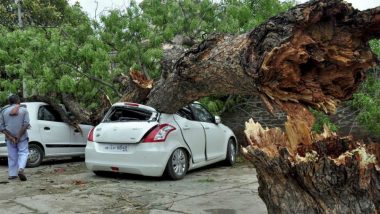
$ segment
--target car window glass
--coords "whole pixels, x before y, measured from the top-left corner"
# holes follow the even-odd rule
[[[53,121],[58,122],[62,122],[62,119],[59,113],[53,107],[45,105],[40,107],[38,113],[38,120]]]
[[[177,114],[180,116],[189,120],[194,120],[194,119],[193,115],[191,111],[188,107],[185,107],[183,108],[179,110],[178,110]]]
[[[214,118],[211,113],[208,112],[203,106],[199,104],[194,103],[190,105],[193,112],[194,116],[196,120],[204,122],[208,122],[212,123],[214,122]]]
[[[151,119],[153,112],[138,108],[115,107],[114,107],[110,111],[106,116],[104,120],[104,122],[113,122],[117,121],[121,122],[132,121],[147,121]]]

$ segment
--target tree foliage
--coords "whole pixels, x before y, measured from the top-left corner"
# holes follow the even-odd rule
[[[22,14],[21,19],[24,26],[28,26],[49,27],[57,26],[61,24],[65,21],[65,16],[67,8],[67,0],[19,0],[17,5],[16,0],[1,0],[0,9],[0,24],[9,28],[13,30],[17,24],[18,26],[18,6],[22,9]]]
[[[141,70],[150,78],[157,78],[161,75],[162,44],[173,41],[178,34],[193,42],[199,42],[208,35],[216,32],[231,33],[241,33],[253,28],[270,16],[287,9],[291,3],[282,3],[278,0],[262,1],[236,1],[226,0],[218,2],[207,0],[168,0],[164,1],[156,0],[146,0],[138,4],[134,1],[124,10],[114,10],[103,16],[98,20],[90,20],[77,4],[70,6],[66,0],[23,0],[19,2],[22,12],[23,28],[18,27],[18,6],[14,0],[2,0],[0,7],[0,72],[1,76],[0,85],[0,98],[3,102],[10,92],[28,96],[37,94],[61,99],[60,94],[70,94],[87,109],[96,109],[99,102],[98,98],[99,94],[108,95],[114,101],[119,99],[124,89],[113,80],[121,74],[125,74],[132,70]],[[214,107],[216,113],[224,106],[223,101],[210,98],[209,105]]]
[[[380,68],[378,67],[371,70],[368,75],[367,78],[357,93],[353,97],[351,104],[354,108],[359,110],[359,113],[357,117],[361,125],[362,125],[372,133],[380,135]],[[372,40],[370,43],[373,52],[380,56],[380,40]]]
[[[327,126],[331,131],[336,132],[337,132],[339,127],[337,127],[337,125],[332,122],[328,115],[323,112],[317,110],[311,109],[310,110],[313,114],[316,120],[313,125],[312,127],[312,131],[319,134],[319,133],[323,133],[324,129],[324,126]]]
[[[109,85],[113,87],[109,80],[111,78],[108,71],[110,63],[108,51],[108,46],[101,42],[97,37],[89,19],[81,10],[79,6],[70,6],[64,1],[66,5],[64,8],[52,6],[38,11],[45,11],[45,9],[53,8],[57,9],[57,14],[64,11],[59,26],[47,26],[48,23],[52,24],[53,19],[50,17],[38,16],[31,13],[35,18],[29,23],[43,23],[44,18],[46,20],[45,24],[39,26],[33,25],[26,25],[22,28],[0,25],[0,72],[2,78],[0,82],[0,98],[4,101],[6,96],[10,93],[18,93],[22,96],[33,95],[37,95],[54,97],[60,99],[59,94],[65,93],[74,95],[78,102],[82,102],[85,106],[96,107],[96,96],[100,89],[113,93],[111,87],[104,87],[103,82],[109,82]],[[53,1],[59,5],[61,1]],[[35,5],[38,1],[31,3]],[[24,4],[29,3],[25,0]]]

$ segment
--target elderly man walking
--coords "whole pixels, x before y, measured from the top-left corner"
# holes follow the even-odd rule
[[[27,179],[24,173],[24,169],[26,165],[28,157],[29,152],[28,145],[28,137],[27,130],[30,126],[29,121],[29,113],[25,107],[20,106],[20,98],[16,95],[12,95],[8,97],[9,105],[4,108],[1,112],[0,119],[0,132],[3,132],[5,134],[7,146],[8,154],[8,169],[9,179],[16,179],[18,176],[21,181],[26,181]]]

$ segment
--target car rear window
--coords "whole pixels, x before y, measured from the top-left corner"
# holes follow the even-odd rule
[[[145,109],[139,108],[134,108],[118,106],[115,106],[110,109],[106,115],[103,121],[104,122],[118,122],[139,121],[149,121],[156,120],[156,117],[157,113]]]

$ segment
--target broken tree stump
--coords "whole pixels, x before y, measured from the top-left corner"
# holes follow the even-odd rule
[[[363,143],[354,141],[349,137],[342,138],[328,130],[327,125],[323,134],[311,134],[311,126],[312,122],[306,123],[302,116],[308,121],[312,120],[312,114],[305,108],[296,104],[292,104],[285,107],[289,116],[285,126],[285,132],[277,128],[265,129],[259,124],[251,120],[247,122],[245,131],[249,145],[243,149],[243,155],[255,165],[257,171],[259,183],[259,194],[266,204],[269,213],[376,213],[380,208],[380,169],[376,156],[367,152],[367,146]]]

